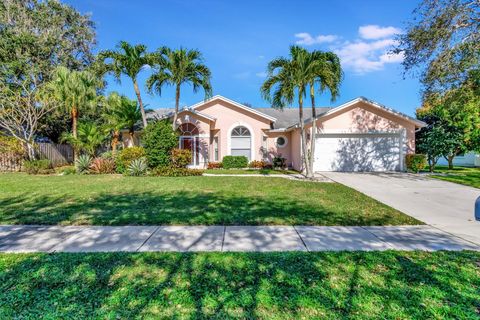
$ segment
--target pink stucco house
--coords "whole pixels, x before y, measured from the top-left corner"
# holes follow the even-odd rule
[[[287,108],[282,111],[269,108],[252,108],[221,96],[215,96],[180,111],[178,119],[180,132],[179,147],[192,150],[193,156],[191,167],[203,168],[210,162],[220,162],[225,155],[244,155],[250,160],[262,160],[271,162],[274,156],[280,155],[286,159],[289,167],[302,171],[300,134],[297,108]],[[415,152],[415,131],[424,125],[423,122],[364,98],[360,97],[336,107],[317,108],[317,118],[318,132],[316,136],[316,147],[314,165],[314,171],[400,171],[405,169],[404,154]],[[173,118],[173,109],[159,109],[152,115],[157,118]],[[305,127],[311,132],[311,108],[307,107],[305,111]],[[124,135],[124,142],[129,146],[128,135]],[[313,138],[308,133],[308,139]]]

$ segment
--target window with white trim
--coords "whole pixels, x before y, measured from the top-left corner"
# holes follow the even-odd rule
[[[231,155],[236,156],[246,156],[250,162],[251,158],[251,133],[246,127],[242,126],[238,126],[232,130],[231,135]]]
[[[282,148],[286,146],[288,142],[288,139],[287,138],[283,136],[280,136],[276,138],[275,142],[277,147]]]

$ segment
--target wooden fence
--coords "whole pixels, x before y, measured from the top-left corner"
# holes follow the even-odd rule
[[[43,143],[37,143],[35,147],[36,155],[37,159],[47,159],[51,161],[54,166],[60,166],[70,164],[73,162],[73,148],[69,145],[65,144]],[[0,171],[21,171],[22,169],[23,157],[14,154],[5,153],[0,155]]]

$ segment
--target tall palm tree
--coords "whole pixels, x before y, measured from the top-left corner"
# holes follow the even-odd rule
[[[77,124],[80,112],[85,109],[94,107],[97,100],[97,90],[101,83],[98,78],[97,78],[88,71],[72,71],[64,67],[58,67],[55,71],[52,81],[48,83],[47,88],[52,94],[54,98],[60,102],[64,109],[68,111],[72,119],[72,137],[77,139]],[[74,150],[74,159],[77,159],[77,152]]]
[[[332,52],[324,52],[316,50],[310,53],[310,63],[313,65],[310,82],[309,82],[312,113],[312,126],[310,144],[310,152],[309,157],[310,167],[312,171],[311,173],[313,176],[313,166],[315,151],[315,139],[317,131],[315,100],[315,85],[319,86],[318,91],[321,95],[326,90],[330,91],[331,101],[335,101],[339,94],[339,90],[343,75],[339,57]]]
[[[312,171],[308,160],[306,139],[304,127],[303,102],[306,95],[307,86],[309,85],[314,66],[311,62],[310,54],[303,48],[296,46],[291,46],[288,58],[281,57],[273,60],[268,64],[268,77],[262,85],[261,90],[262,95],[267,101],[271,102],[273,108],[282,109],[287,105],[291,105],[296,97],[298,99],[299,119],[299,123],[301,135],[302,159],[305,172],[308,177],[312,177]]]
[[[115,92],[112,92],[106,100],[106,104],[107,108],[105,114],[107,122],[107,127],[112,133],[112,139],[111,143],[112,149],[112,153],[115,154],[120,136],[120,131],[123,129],[127,129],[130,136],[130,141],[134,141],[135,126],[142,118],[141,112],[137,102]]]
[[[109,50],[101,52],[99,55],[99,59],[103,61],[107,59],[111,59],[111,61],[105,64],[105,68],[106,72],[112,72],[119,82],[122,74],[128,76],[132,81],[139,105],[142,117],[143,126],[146,127],[147,125],[146,115],[138,84],[138,75],[143,68],[150,65],[151,59],[151,55],[148,53],[145,45],[132,45],[125,41],[121,41],[117,46],[117,51],[113,51]]]
[[[205,99],[209,98],[212,93],[212,89],[210,81],[211,73],[208,67],[204,64],[202,54],[197,50],[188,50],[182,48],[175,50],[165,47],[158,49],[154,57],[154,72],[147,80],[147,87],[149,91],[155,90],[160,95],[163,85],[171,85],[175,87],[175,109],[173,123],[173,129],[177,130],[177,120],[179,108],[179,104],[182,84],[188,84],[192,85],[194,93],[203,88],[205,95]]]

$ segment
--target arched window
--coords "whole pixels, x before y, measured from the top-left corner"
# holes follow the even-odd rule
[[[184,123],[179,126],[179,128],[181,136],[195,136],[199,135],[199,131],[197,127],[194,124],[190,123]]]
[[[236,156],[246,156],[250,162],[251,159],[251,135],[250,130],[243,126],[237,126],[232,130],[231,135],[231,155]]]

